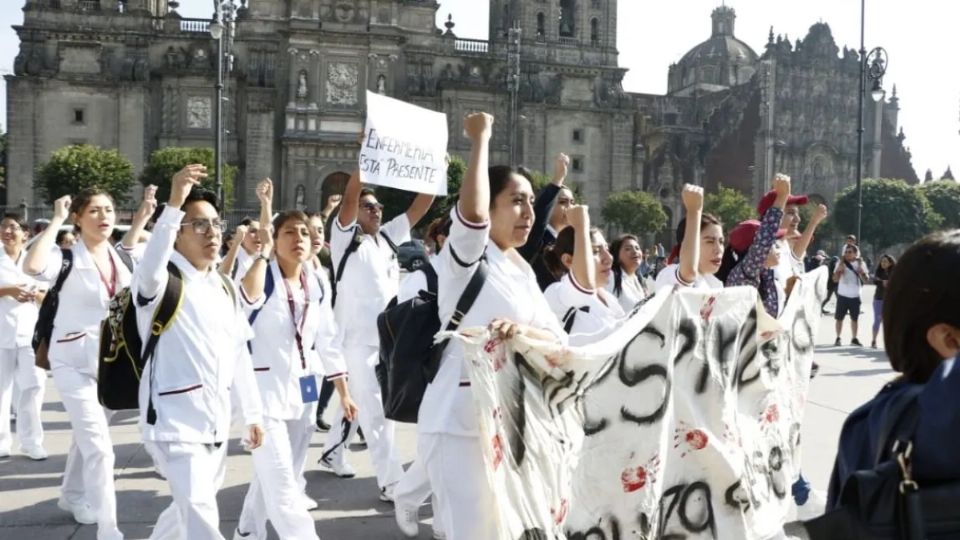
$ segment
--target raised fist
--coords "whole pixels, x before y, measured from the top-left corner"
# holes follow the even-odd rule
[[[492,133],[492,126],[495,118],[489,114],[480,112],[478,113],[472,113],[466,116],[464,123],[464,130],[466,135],[471,141],[476,142],[484,138],[489,139]]]
[[[702,187],[690,184],[685,184],[681,196],[685,208],[688,213],[702,211],[703,207],[704,197],[703,189]]]

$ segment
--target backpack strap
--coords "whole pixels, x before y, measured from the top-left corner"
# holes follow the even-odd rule
[[[73,264],[73,254],[71,249],[61,249],[62,257],[61,267],[51,292],[59,293],[65,281],[71,272]]]
[[[476,300],[485,282],[488,274],[488,267],[485,256],[480,260],[474,273],[457,303],[455,310],[445,329],[447,331],[456,331],[459,327],[464,316],[469,312]]]
[[[152,357],[160,337],[170,326],[174,322],[182,304],[184,293],[183,279],[180,270],[171,262],[167,262],[168,280],[159,304],[153,314],[149,336],[144,346],[141,358],[144,366]],[[148,404],[146,417],[148,424],[152,425],[156,423],[156,412],[153,405],[152,394],[155,366],[151,366],[148,396]]]
[[[398,246],[389,236],[385,231],[381,230],[379,233],[382,238],[386,241],[395,255],[399,255],[399,250]]]
[[[122,247],[115,248],[118,257],[126,268],[132,273],[134,270],[134,264],[133,260],[131,256],[126,249]]]
[[[219,272],[216,273],[222,282],[223,289],[231,298],[232,304],[236,307],[237,303],[236,292],[233,283],[230,278]]]
[[[275,282],[272,268],[268,264],[264,286],[264,301],[260,308],[253,311],[250,315],[248,320],[250,325],[252,327],[266,303],[272,295],[275,288]]]
[[[436,294],[438,290],[438,277],[435,269],[431,264],[427,263],[417,270],[425,274],[427,285],[427,292],[434,294]]]
[[[336,305],[338,284],[342,278],[346,265],[347,261],[352,254],[358,250],[363,240],[363,233],[359,226],[355,226],[354,234],[342,257],[334,274],[332,286],[331,299],[332,305]]]
[[[885,420],[878,435],[875,462],[875,466],[887,459],[895,443],[909,441],[914,435],[919,418],[919,408],[917,404],[917,400],[924,387],[919,384],[912,384],[893,400],[888,407],[885,416]]]

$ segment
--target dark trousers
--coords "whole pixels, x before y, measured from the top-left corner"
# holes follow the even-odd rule
[[[335,388],[334,384],[331,381],[324,379],[321,386],[319,394],[318,405],[316,416],[316,420],[320,421],[331,398],[334,392]]]

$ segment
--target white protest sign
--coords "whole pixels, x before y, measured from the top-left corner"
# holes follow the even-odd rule
[[[363,140],[359,154],[359,169],[362,182],[404,190],[443,196],[447,195],[447,170],[446,153],[448,136],[446,115],[367,91],[367,117]]]

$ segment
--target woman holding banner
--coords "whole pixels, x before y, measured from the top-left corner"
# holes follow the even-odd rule
[[[498,166],[488,169],[488,151],[494,117],[484,113],[474,113],[465,118],[465,131],[472,144],[468,167],[457,206],[452,212],[453,224],[444,249],[435,261],[439,280],[439,313],[442,326],[451,319],[462,294],[477,271],[486,271],[486,279],[472,308],[462,316],[461,328],[486,326],[503,340],[522,334],[549,342],[564,342],[566,337],[539,288],[532,270],[515,249],[525,244],[534,219],[533,205],[534,195],[529,181],[510,167]],[[423,460],[443,513],[439,520],[443,524],[447,538],[459,540],[489,540],[498,536],[493,493],[487,481],[473,400],[462,345],[452,341],[443,353],[438,374],[426,390],[419,413],[418,434],[418,458]]]

